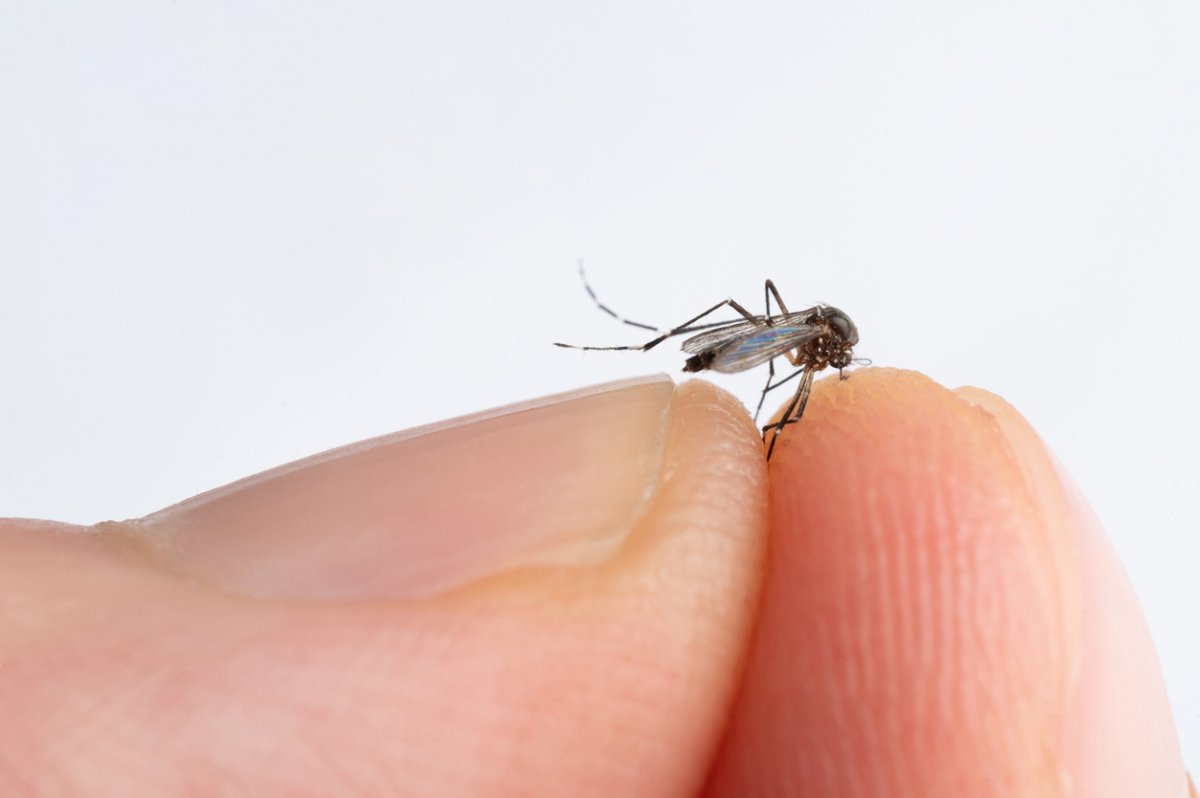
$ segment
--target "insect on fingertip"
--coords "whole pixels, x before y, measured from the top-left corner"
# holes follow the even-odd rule
[[[693,332],[680,346],[689,357],[683,367],[686,372],[713,371],[721,373],[738,373],[764,364],[768,364],[768,376],[755,413],[756,421],[767,393],[800,376],[796,391],[780,419],[762,428],[764,444],[768,444],[766,458],[769,462],[785,426],[800,421],[810,394],[814,375],[828,367],[836,367],[842,380],[847,379],[846,366],[862,363],[865,359],[854,359],[853,350],[859,339],[856,326],[844,312],[834,307],[819,304],[798,312],[789,312],[772,280],[765,280],[766,315],[754,315],[732,299],[726,299],[639,346],[594,347],[555,343],[561,348],[648,351],[666,339]],[[652,330],[662,328],[629,320],[619,315],[602,303],[586,280],[580,260],[580,275],[587,293],[599,309],[627,325]],[[736,311],[742,318],[719,322],[696,323],[725,307]],[[776,357],[784,357],[796,371],[774,382]],[[778,312],[770,310],[773,298]]]

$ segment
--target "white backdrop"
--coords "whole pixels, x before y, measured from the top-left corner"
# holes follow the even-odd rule
[[[574,386],[681,366],[672,346],[646,355],[566,352],[549,342],[637,343],[642,337],[594,311],[575,278],[579,256],[604,300],[632,317],[669,325],[730,294],[757,308],[763,277],[774,277],[791,305],[827,300],[851,312],[863,336],[858,352],[879,364],[918,369],[947,385],[975,384],[1004,395],[1028,416],[1090,497],[1124,560],[1151,619],[1191,767],[1200,769],[1200,536],[1200,277],[1200,5],[1179,2],[845,3],[360,3],[351,8],[308,2],[178,3],[29,3],[0,13],[0,515],[92,522],[140,515],[213,486],[345,442]],[[722,382],[752,402],[761,375]]]

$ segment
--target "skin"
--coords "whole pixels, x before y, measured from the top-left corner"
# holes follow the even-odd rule
[[[802,424],[789,427],[768,468],[752,422],[735,399],[708,384],[653,379],[585,391],[357,444],[241,481],[141,519],[82,528],[42,521],[0,520],[0,794],[24,795],[840,796],[1187,796],[1189,790],[1154,650],[1132,591],[1091,511],[1025,421],[1001,399],[976,389],[948,390],[915,373],[870,369],[816,384]]]

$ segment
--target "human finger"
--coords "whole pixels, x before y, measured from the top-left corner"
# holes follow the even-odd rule
[[[759,621],[742,690],[708,788],[709,795],[898,796],[1183,796],[1188,789],[1155,652],[1132,592],[1093,515],[1059,471],[1036,435],[1012,408],[996,397],[971,388],[953,393],[914,373],[869,368],[844,381],[825,380],[814,390],[799,433],[786,433],[771,462],[771,551]]]
[[[588,391],[352,446],[244,480],[142,519],[85,529],[10,520],[0,530],[0,793],[25,795],[330,794],[652,796],[693,794],[703,782],[732,700],[757,597],[765,539],[765,475],[761,447],[748,418],[732,398],[705,384],[650,380]]]

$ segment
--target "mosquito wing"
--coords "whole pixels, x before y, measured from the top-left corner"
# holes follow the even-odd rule
[[[684,341],[681,347],[684,352],[691,354],[700,354],[711,351],[767,325],[764,321],[748,321],[728,322],[710,331],[690,337]]]
[[[789,326],[806,325],[821,307],[817,306],[802,311],[773,316],[769,325],[765,316],[759,316],[751,320],[722,322],[715,324],[697,325],[687,328],[689,331],[709,327],[713,328],[708,332],[690,337],[684,341],[681,348],[689,354],[701,354],[715,350],[754,331],[761,329],[768,329],[774,326],[784,327]]]
[[[819,333],[809,324],[786,324],[788,325],[760,326],[739,339],[728,342],[716,351],[715,357],[709,366],[711,370],[724,373],[736,373],[755,367],[806,343],[810,338]]]

